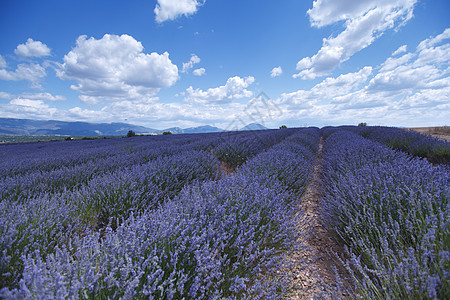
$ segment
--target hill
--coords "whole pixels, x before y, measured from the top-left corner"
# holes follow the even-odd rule
[[[9,135],[16,136],[31,135],[50,136],[54,135],[75,136],[115,136],[126,135],[129,130],[133,131],[137,134],[144,134],[153,133],[160,134],[166,131],[169,131],[175,134],[188,133],[198,133],[221,132],[226,130],[208,125],[186,128],[174,127],[161,130],[125,123],[116,122],[108,123],[71,122],[67,121],[45,120],[18,119],[10,118],[0,118],[0,135]],[[256,123],[252,123],[239,130],[264,130],[268,128]]]
[[[241,131],[248,130],[266,130],[269,129],[264,126],[258,123],[251,123],[240,129]]]

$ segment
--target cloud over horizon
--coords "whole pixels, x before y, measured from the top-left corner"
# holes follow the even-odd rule
[[[310,57],[304,57],[297,64],[296,69],[301,72],[293,75],[294,78],[300,78],[304,80],[309,80],[328,75],[337,67],[356,53],[372,44],[377,39],[387,30],[403,25],[413,17],[413,11],[417,0],[363,0],[348,0],[344,1],[322,0],[316,0],[313,4],[313,8],[308,10],[311,26],[319,28],[339,22],[344,21],[344,30],[337,35],[324,38],[322,46],[317,53]]]
[[[195,89],[191,86],[186,90],[186,94],[185,101],[191,103],[201,103],[205,104],[214,103],[222,103],[229,102],[233,100],[252,96],[253,92],[246,89],[255,81],[254,77],[250,76],[243,78],[236,76],[228,78],[226,84],[215,88],[209,88],[208,90],[204,91],[200,89]]]
[[[18,5],[5,7],[0,13],[10,30],[4,30],[4,40],[0,45],[0,117],[51,119],[96,122],[124,121],[153,128],[210,125],[226,128],[236,115],[244,115],[260,93],[270,96],[284,114],[266,122],[267,127],[314,125],[318,126],[361,123],[400,126],[443,126],[450,118],[450,32],[446,11],[447,3],[443,0],[427,3],[416,0],[340,0],[280,1],[276,7],[267,2],[260,2],[256,15],[253,4],[235,1],[162,0],[133,3],[114,3],[99,0],[90,4],[76,5],[62,17],[56,17],[54,7],[45,1],[35,6],[31,12]],[[30,22],[37,16],[47,19],[46,23]],[[101,10],[107,4],[108,11]]]
[[[57,71],[57,75],[60,79],[76,81],[77,85],[71,85],[72,89],[81,93],[80,100],[89,104],[95,104],[104,100],[112,100],[146,98],[154,96],[160,89],[172,86],[178,79],[178,67],[170,61],[168,51],[161,54],[154,52],[150,54],[144,53],[142,44],[129,35],[114,35],[106,34],[100,39],[88,38],[84,35],[79,37],[74,48],[64,56],[62,63]]]

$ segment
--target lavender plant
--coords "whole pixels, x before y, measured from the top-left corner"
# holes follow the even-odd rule
[[[46,214],[49,221],[58,224],[54,234],[43,234],[41,238],[35,238],[36,229],[24,232],[28,239],[36,240],[36,247],[25,247],[18,251],[20,264],[15,270],[13,280],[3,286],[0,296],[7,299],[46,298],[122,298],[126,299],[153,298],[174,299],[187,298],[204,299],[227,298],[280,298],[284,285],[274,273],[283,262],[283,256],[298,238],[297,223],[299,216],[293,208],[310,175],[311,161],[314,157],[314,141],[318,142],[318,129],[308,132],[286,140],[286,133],[267,138],[269,146],[285,139],[274,148],[250,159],[231,176],[216,181],[218,161],[205,152],[200,151],[169,156],[99,174],[75,189],[53,194],[46,203],[39,196],[36,200],[47,204],[42,209],[55,208]],[[113,212],[100,230],[87,226],[83,218],[101,207]],[[183,145],[185,150],[218,145],[213,139],[204,144],[198,140]],[[5,208],[10,204],[29,205],[21,211],[33,211],[33,204],[23,197],[23,201],[1,200]],[[21,239],[11,221],[4,227],[13,241]],[[40,214],[34,211],[27,224],[42,222]],[[11,270],[11,260],[4,260],[5,271]],[[3,214],[4,219],[11,218],[15,211]],[[65,216],[77,216],[76,220],[68,220]],[[52,245],[44,243],[45,239],[55,241]],[[59,220],[57,208],[64,212]],[[155,206],[152,199],[162,200]]]
[[[331,134],[324,143],[324,189],[325,197],[322,203],[324,210],[324,223],[335,231],[347,247],[349,259],[346,265],[363,297],[382,299],[445,299],[450,293],[450,257],[449,184],[450,174],[448,168],[441,166],[434,167],[425,160],[412,157],[402,152],[392,150],[380,144],[363,138],[350,132],[341,130]]]
[[[379,142],[392,148],[406,152],[416,156],[426,158],[433,163],[450,164],[450,143],[444,140],[440,140],[430,135],[426,135],[415,131],[391,127],[369,126],[371,127],[355,127],[345,128],[359,134],[371,140]]]

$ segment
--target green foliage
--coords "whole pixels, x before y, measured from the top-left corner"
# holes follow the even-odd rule
[[[280,129],[284,129],[288,127],[286,125],[282,125],[281,127],[280,125]]]
[[[165,131],[164,133],[163,131],[163,135],[170,135],[173,133],[169,131]]]
[[[367,123],[366,122],[362,122],[357,125],[359,126],[367,126]]]
[[[131,130],[129,130],[127,134],[127,137],[131,137],[136,136],[135,132],[134,132]]]

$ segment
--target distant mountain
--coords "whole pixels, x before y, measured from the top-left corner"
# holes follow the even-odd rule
[[[252,123],[240,129],[240,131],[251,130],[266,130],[269,128],[267,128],[262,125],[258,123]]]
[[[204,125],[206,126],[202,126],[189,128],[184,129],[184,133],[199,133],[216,132],[223,132],[224,130],[217,127],[215,127],[208,125]]]
[[[52,120],[48,121],[40,120],[20,119],[4,118],[0,118],[0,135],[60,135],[87,136],[110,135],[125,135],[130,129],[136,133],[146,133],[159,132],[159,130],[123,123],[98,123],[76,122],[56,121]]]
[[[80,136],[93,136],[110,135],[115,136],[126,135],[129,130],[133,131],[137,134],[155,133],[160,134],[166,131],[170,131],[174,134],[187,133],[197,133],[222,132],[226,130],[220,128],[208,125],[196,127],[192,127],[183,129],[179,127],[174,127],[161,130],[155,129],[124,123],[99,123],[77,122],[58,121],[52,120],[47,121],[43,120],[18,119],[8,118],[0,118],[0,135],[57,135]],[[256,123],[252,123],[239,130],[263,130],[268,128]]]
[[[162,130],[159,131],[162,132],[170,132],[174,134],[177,134],[184,133],[184,130],[182,128],[178,127],[171,127],[173,128],[169,128]]]

